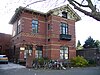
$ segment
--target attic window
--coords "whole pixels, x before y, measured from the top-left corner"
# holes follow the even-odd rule
[[[67,12],[63,11],[62,13],[62,17],[65,18],[67,18]]]

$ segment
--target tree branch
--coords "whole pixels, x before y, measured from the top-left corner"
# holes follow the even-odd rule
[[[96,10],[96,6],[93,6],[92,2],[90,1],[92,0],[86,0],[88,3],[89,8],[93,11],[91,12],[95,12]]]
[[[100,12],[89,12],[85,10],[81,9],[81,8],[74,4],[73,0],[68,0],[70,4],[74,6],[74,8],[88,16],[89,16],[97,20],[98,21],[100,21]]]
[[[89,5],[82,5],[82,4],[84,1],[85,0],[82,0],[82,2],[81,4],[76,1],[74,0],[68,0],[69,3],[74,6],[74,8],[78,10],[86,15],[91,17],[97,20],[98,21],[100,21],[100,12],[98,11],[96,11],[96,5],[94,6],[91,0],[86,0],[88,4]],[[40,2],[47,1],[45,0],[40,0],[36,1],[27,5],[25,8],[33,4]],[[80,6],[85,7],[87,7],[91,9],[92,11],[93,12],[89,12],[81,8]],[[59,0],[56,0],[56,4],[57,2]],[[65,2],[66,0],[63,1]]]
[[[74,2],[80,6],[85,7],[90,7],[87,5],[83,5],[74,0],[72,1]]]
[[[27,5],[25,8],[33,4],[40,2],[47,1],[45,0],[40,0],[33,2]]]
[[[82,4],[84,1],[84,0],[80,3]]]

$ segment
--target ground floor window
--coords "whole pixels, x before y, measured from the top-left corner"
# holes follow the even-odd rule
[[[60,59],[68,59],[68,47],[64,46],[61,46],[60,49]]]
[[[22,47],[22,50],[24,50],[24,59],[26,59],[28,55],[32,55],[33,50],[32,52],[33,49],[33,45],[26,45],[26,47]]]
[[[35,57],[37,58],[41,58],[43,55],[43,46],[37,46],[35,53]]]

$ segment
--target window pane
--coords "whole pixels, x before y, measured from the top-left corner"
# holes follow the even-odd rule
[[[34,27],[33,32],[34,33],[36,33],[36,29]]]
[[[38,51],[36,49],[35,53],[35,57],[38,58]]]
[[[60,48],[60,59],[68,59],[68,47],[63,46],[61,47]]]
[[[60,30],[60,34],[67,34],[68,32],[68,28],[66,24],[67,23],[61,23]]]
[[[38,26],[36,24],[36,34],[38,31]]]
[[[21,32],[20,25],[18,27],[18,33],[20,33]]]
[[[63,50],[60,50],[60,53],[63,53]]]
[[[60,34],[62,34],[62,27],[60,25]]]
[[[20,25],[21,24],[21,20],[18,20],[18,25]]]
[[[66,34],[68,34],[68,25],[66,25]]]
[[[32,29],[35,28],[36,30],[37,25],[36,24],[32,24]]]
[[[68,59],[68,54],[65,54],[65,59]]]
[[[37,46],[36,51],[37,52],[36,56],[37,58],[41,58],[42,56],[42,52],[43,48],[42,50],[43,46]]]
[[[48,25],[48,30],[52,29],[51,28],[51,25],[49,23]]]
[[[63,46],[64,50],[68,50],[68,47],[64,47]]]
[[[68,50],[65,50],[65,53],[68,53]]]
[[[63,18],[67,18],[67,12],[63,11],[65,12],[62,12],[62,16]]]
[[[38,24],[38,21],[37,20],[33,20],[32,23],[33,24]]]
[[[33,20],[32,23],[32,29],[33,33],[37,33],[38,31],[38,21],[37,20]]]
[[[39,54],[42,54],[42,51],[39,51]]]
[[[16,33],[15,30],[14,30],[12,35],[15,36]]]
[[[63,27],[63,34],[66,34],[65,27]]]
[[[63,59],[63,54],[60,54],[60,59]]]
[[[39,54],[39,58],[43,57],[42,56],[42,54]]]

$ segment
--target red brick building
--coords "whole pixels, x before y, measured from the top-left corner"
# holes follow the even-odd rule
[[[46,57],[50,59],[69,59],[76,56],[75,41],[76,40],[75,33],[75,22],[80,20],[81,19],[77,13],[68,5],[65,5],[51,10],[46,13],[41,12],[33,10],[28,8],[20,7],[17,9],[16,9],[15,13],[10,21],[10,24],[13,24],[13,36],[12,40],[13,44],[12,45],[12,49],[14,50],[14,54],[16,58],[16,59],[20,60],[24,60],[24,58],[26,58],[30,61],[34,58]]]
[[[11,35],[2,33],[0,33],[0,54],[4,54],[8,56],[9,56],[9,51],[11,47]]]

